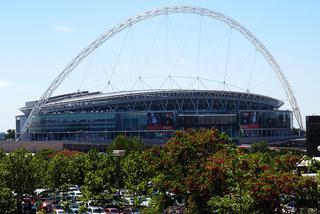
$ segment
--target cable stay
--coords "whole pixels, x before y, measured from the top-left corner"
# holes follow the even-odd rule
[[[249,79],[248,82],[247,86],[247,90],[250,91],[250,87],[253,74],[253,72],[255,68],[257,55],[258,53],[257,49],[255,49],[255,53],[252,65],[250,71]]]
[[[224,34],[222,36],[218,43],[215,47],[214,49],[213,47],[211,54],[209,55],[202,68],[203,72],[206,69],[210,61],[210,63],[215,63],[216,58],[215,57],[215,56],[217,52],[217,50],[219,50],[221,46],[226,38],[226,37],[229,32],[229,27]],[[214,45],[210,45],[211,48]],[[209,38],[208,41],[210,41]],[[218,73],[219,75],[219,72]]]
[[[226,77],[228,69],[229,57],[230,48],[231,38],[232,27],[230,27],[229,37],[228,40],[227,47],[227,51],[225,63],[225,69],[223,82],[224,86],[224,89],[222,90],[225,90],[226,81]]]
[[[170,52],[173,54],[178,52],[177,56],[182,57],[186,56],[186,62],[192,62],[185,53],[186,46],[189,42],[190,38],[198,39],[197,45],[191,47],[198,50],[192,50],[194,59],[191,66],[186,65],[182,75],[186,74],[186,77],[181,77],[183,86],[187,86],[197,88],[215,88],[206,86],[211,83],[217,88],[223,88],[223,90],[235,88],[241,88],[232,85],[230,79],[243,70],[243,66],[248,65],[247,73],[250,78],[243,78],[245,91],[249,92],[271,81],[276,77],[279,81],[291,106],[300,128],[304,129],[301,115],[298,104],[291,87],[280,66],[272,55],[262,43],[247,29],[235,20],[219,12],[201,7],[179,6],[170,6],[146,11],[123,21],[102,34],[84,48],[69,62],[49,85],[43,93],[31,111],[21,130],[22,137],[27,133],[35,118],[41,111],[49,99],[61,85],[65,79],[69,79],[71,83],[69,87],[74,87],[74,80],[69,76],[75,69],[83,68],[83,76],[79,75],[75,89],[82,88],[85,83],[87,84],[90,79],[88,74],[89,70],[93,70],[92,61],[99,57],[102,70],[105,76],[103,85],[106,91],[119,90],[114,83],[119,80],[115,77],[115,73],[122,78],[129,78],[121,76],[119,66],[124,58],[123,49],[128,47],[129,41],[131,41],[131,58],[134,65],[134,60],[139,78],[129,76],[132,82],[119,86],[129,88],[134,81],[131,89],[139,87],[148,88],[152,89],[142,77],[148,65],[156,40],[163,29],[162,26],[165,25],[165,43],[162,47],[166,53],[164,61],[167,67],[161,71],[175,74],[175,69],[179,62],[168,57]],[[194,25],[199,25],[188,31],[193,22],[186,28],[188,32],[182,36],[182,39],[175,43],[177,46],[177,51],[174,45],[170,46],[169,35],[172,36],[168,31],[172,20],[168,18],[172,14],[190,14],[213,19],[229,27],[227,31],[230,35],[222,38],[218,44],[211,45],[217,40],[210,40],[208,34],[207,36],[211,49],[204,53],[203,33],[207,31],[203,27],[202,19],[196,21]],[[235,48],[232,36],[233,29],[240,34],[255,48],[255,53],[252,64],[247,64],[248,59],[243,59],[239,66],[234,70],[232,64],[234,60],[234,55],[230,51]],[[151,46],[143,50],[137,49],[137,44],[133,42],[136,28],[132,26],[155,17],[163,17],[161,23],[153,28],[155,35],[150,38]],[[263,57],[274,73],[273,77],[259,82],[254,79],[255,75],[257,59],[257,53]],[[99,48],[107,41],[123,32],[122,37],[119,38],[119,46],[112,56],[112,62],[109,67],[107,63],[109,58],[103,59],[104,57]],[[173,74],[166,78],[164,82],[156,78],[156,86],[161,82],[160,88],[166,85],[172,88],[177,86],[180,87]],[[221,56],[221,68],[210,68],[214,62],[220,59],[215,55],[220,48],[222,43],[227,44]],[[210,71],[209,75],[215,78],[219,75],[221,82],[213,80],[208,81],[199,77],[206,71]],[[145,52],[146,57],[141,59],[138,51]],[[87,59],[87,67],[77,67]],[[190,71],[195,65],[196,69],[192,74]],[[198,35],[193,33],[199,28]],[[262,74],[259,79],[266,78]],[[193,75],[198,77],[187,77]],[[127,37],[131,35],[131,40]],[[161,57],[158,61],[162,61]]]
[[[186,47],[192,35],[196,28],[197,22],[196,20],[193,25],[189,34],[188,33],[183,44],[181,48],[178,51],[180,52],[176,55],[178,56],[182,56],[182,54]],[[173,72],[174,72],[176,67],[178,63],[176,60],[173,66],[172,71]]]
[[[120,49],[117,56],[114,64],[112,68],[112,71],[110,75],[109,80],[111,80],[115,71],[116,71],[120,57],[122,53],[123,48],[126,42],[128,36],[129,30],[131,26],[127,29],[127,30],[121,45],[120,48]]]
[[[201,51],[201,42],[202,26],[202,17],[204,16],[200,16],[199,30],[198,33],[198,42],[197,46],[198,44],[197,51],[196,66],[196,75],[199,76],[199,71],[200,73],[199,68],[200,55]]]
[[[234,70],[228,73],[230,73],[228,77],[227,76],[226,81],[229,81],[234,75],[240,71],[243,66],[247,63],[249,59],[253,57],[256,52],[256,49],[254,49],[254,51],[245,57],[244,58],[235,69],[232,69]]]
[[[276,78],[276,75],[273,75],[273,76],[263,80],[256,84],[252,87],[251,86],[251,90],[258,88],[267,83]]]
[[[90,67],[93,60],[94,55],[95,57],[95,52],[91,55],[86,68],[85,73],[83,76],[83,77],[79,85],[79,89],[81,89],[83,83],[86,77],[89,70],[89,66]],[[97,50],[99,50],[98,48]]]
[[[157,32],[155,34],[153,38],[154,38],[152,42],[151,48],[150,49],[148,53],[147,54],[146,59],[144,63],[141,68],[141,69],[138,74],[140,76],[142,76],[146,66],[149,61],[150,56],[153,50],[155,43],[155,42],[158,37],[162,27],[163,21],[162,21]]]

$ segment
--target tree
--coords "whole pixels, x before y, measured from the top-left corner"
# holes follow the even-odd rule
[[[48,178],[47,183],[49,187],[58,189],[67,190],[70,185],[82,185],[84,182],[85,158],[84,154],[77,152],[63,151],[55,154],[53,156],[49,161],[47,171]]]
[[[313,159],[311,159],[310,162],[309,166],[308,164],[308,169],[309,173],[317,173],[318,170],[320,170],[320,161]]]
[[[295,184],[295,192],[294,194],[296,197],[297,206],[302,207],[315,208],[319,208],[320,193],[319,188],[319,184],[317,180],[311,177],[299,177],[299,178]]]
[[[16,194],[17,210],[21,207],[21,201],[24,194],[32,194],[36,187],[36,182],[37,177],[35,172],[37,170],[32,160],[33,158],[32,154],[27,152],[25,149],[19,149],[14,152],[9,154],[1,160],[0,169],[1,176],[6,187]]]
[[[12,192],[9,188],[4,187],[0,187],[0,213],[4,213],[2,214],[9,213],[13,213],[16,207],[16,201]]]
[[[250,148],[251,152],[255,153],[259,152],[264,153],[270,151],[270,149],[268,147],[267,143],[264,141],[258,141],[260,142],[253,143]]]
[[[140,138],[136,137],[129,137],[122,135],[118,135],[111,144],[107,146],[107,150],[110,154],[113,150],[126,150],[126,155],[132,152],[139,152],[143,151],[144,147],[144,146]]]
[[[212,213],[213,212],[224,213],[240,213],[238,214],[247,213],[254,213],[254,200],[253,200],[248,192],[244,193],[241,193],[244,195],[225,195],[224,197],[216,196],[212,197],[208,202],[208,204],[211,208]]]
[[[69,164],[69,158],[60,154],[55,156],[50,160],[47,171],[48,175],[48,184],[50,188],[60,189],[67,190],[70,184],[71,186],[72,182],[71,179],[72,173],[73,172],[68,169],[70,169]]]
[[[15,139],[15,130],[13,129],[8,129],[6,134],[5,135],[5,139],[7,140],[11,139]]]
[[[185,203],[187,213],[192,213],[199,212],[204,213],[208,212],[208,208],[207,201],[214,195],[222,195],[226,185],[225,175],[227,167],[222,163],[220,158],[217,158],[216,166],[210,168],[207,163],[214,161],[210,157],[221,150],[221,155],[228,153],[223,151],[228,150],[229,146],[224,143],[229,139],[223,134],[221,134],[216,130],[199,129],[199,130],[177,131],[171,139],[162,147],[154,148],[150,150],[146,151],[145,159],[149,164],[155,175],[151,180],[155,194],[151,195],[158,204],[159,210],[174,205],[177,200]]]
[[[41,188],[48,187],[48,181],[49,176],[47,172],[49,162],[50,161],[43,156],[38,154],[35,154],[35,156],[33,156],[32,161],[31,163],[35,170],[34,171],[34,180],[35,188]]]
[[[146,192],[149,186],[148,184],[153,176],[153,172],[149,169],[149,165],[148,163],[144,158],[144,154],[142,154],[138,152],[132,152],[124,158],[121,162],[121,168],[123,172],[123,176],[125,188],[131,192],[139,194],[146,194]]]
[[[95,150],[91,150],[85,157],[84,166],[85,171],[84,182],[82,189],[83,194],[85,201],[93,198],[98,199],[102,199],[109,198],[111,193],[116,189],[115,185],[116,177],[115,178],[116,170],[114,158],[104,153],[99,153]]]

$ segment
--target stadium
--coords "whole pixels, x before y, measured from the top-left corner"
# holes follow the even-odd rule
[[[177,130],[204,128],[215,128],[226,133],[234,139],[244,142],[251,142],[263,139],[268,141],[292,138],[293,114],[300,128],[303,129],[300,111],[292,90],[280,67],[272,55],[256,37],[236,21],[218,12],[203,8],[184,6],[174,6],[154,9],[130,18],[122,22],[103,34],[81,51],[62,71],[54,80],[38,100],[26,102],[25,106],[20,108],[24,115],[16,116],[16,137],[20,140],[26,140],[45,141],[49,140],[70,141],[105,142],[110,142],[118,135],[135,136],[140,137],[145,143],[156,144],[164,142]],[[188,14],[204,16],[214,19],[230,27],[229,42],[226,46],[227,54],[225,61],[224,78],[219,81],[207,79],[212,73],[206,74],[204,78],[200,77],[199,64],[199,54],[205,55],[205,50],[200,51],[200,41],[198,45],[198,56],[192,58],[197,68],[191,71],[192,78],[188,76],[187,70],[190,66],[180,70],[181,75],[176,67],[161,70],[172,70],[163,75],[163,83],[161,83],[159,76],[155,76],[155,81],[150,84],[144,80],[141,69],[136,72],[137,80],[132,82],[134,87],[139,81],[141,85],[152,86],[141,89],[130,88],[111,91],[103,91],[108,86],[112,86],[111,82],[114,78],[114,65],[109,72],[110,78],[105,80],[105,88],[97,91],[78,89],[77,92],[54,94],[56,90],[65,79],[70,77],[71,72],[81,64],[89,55],[93,55],[103,43],[121,32],[132,27],[142,21],[160,16],[167,16],[171,14]],[[276,78],[286,95],[286,99],[292,107],[292,111],[279,109],[284,105],[283,100],[253,92],[249,88],[241,91],[231,90],[232,84],[227,84],[228,70],[228,63],[232,58],[229,53],[231,36],[231,29],[239,33],[243,38],[253,46],[254,53],[261,55]],[[185,81],[190,80],[192,84],[199,83],[194,87],[181,87],[173,77],[180,77],[186,85],[191,85]],[[221,88],[212,86],[205,86],[204,81],[221,84]],[[153,64],[150,69],[150,75],[145,74],[146,79],[155,73]],[[116,66],[124,44],[123,43],[115,60]],[[243,78],[243,73],[239,73],[240,77],[235,77],[236,81]],[[171,87],[162,87],[166,82],[170,82]],[[185,61],[179,56],[179,60],[183,65]],[[251,81],[253,70],[250,76],[246,78]],[[119,71],[119,78],[125,76]],[[81,82],[87,78],[83,76]],[[147,61],[151,56],[146,56]],[[168,32],[164,37],[168,38]],[[191,47],[191,53],[195,52]],[[155,62],[159,61],[157,56]],[[212,68],[207,71],[212,72]]]
[[[161,90],[156,91],[134,91],[109,94],[82,92],[51,97],[42,108],[41,112],[37,115],[29,129],[31,140],[62,140],[75,141],[80,139],[84,141],[101,141],[106,142],[113,139],[119,134],[130,136],[137,136],[148,142],[162,142],[169,138],[177,130],[184,130],[190,128],[216,128],[234,138],[243,137],[280,137],[290,136],[292,127],[292,111],[278,110],[284,102],[273,98],[255,94],[223,91],[195,90],[190,91],[184,90]],[[27,102],[25,107],[20,109],[25,115],[17,117],[17,133],[21,130],[23,123],[29,115],[36,102]]]

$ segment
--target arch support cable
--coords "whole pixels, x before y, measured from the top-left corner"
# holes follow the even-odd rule
[[[262,43],[248,30],[237,21],[219,12],[200,7],[184,6],[173,6],[171,7],[166,7],[150,10],[132,17],[120,23],[104,33],[86,47],[74,58],[70,62],[52,82],[39,99],[29,115],[21,131],[21,136],[26,134],[35,116],[40,113],[42,107],[58,87],[69,74],[89,55],[97,48],[109,39],[125,29],[144,20],[158,16],[179,13],[196,14],[213,18],[224,23],[233,28],[243,35],[246,39],[250,41],[255,48],[261,53],[270,65],[278,78],[292,107],[296,119],[300,129],[304,129],[301,115],[298,103],[290,86],[282,70],[275,59]]]

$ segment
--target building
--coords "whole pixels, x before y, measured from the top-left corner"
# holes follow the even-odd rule
[[[320,157],[320,151],[318,148],[320,145],[320,116],[306,116],[306,144],[307,154],[310,156],[315,156]]]
[[[236,139],[248,139],[255,138],[262,139],[290,137],[292,130],[292,112],[287,110],[278,110],[284,103],[277,99],[261,95],[248,93],[211,90],[149,90],[145,91],[136,91],[112,93],[104,93],[96,92],[90,93],[86,91],[51,97],[42,108],[40,114],[35,117],[27,132],[32,140],[94,141],[101,142],[107,142],[113,139],[119,134],[130,136],[138,136],[148,143],[160,143],[171,137],[176,130],[182,130],[190,128],[216,128]],[[24,114],[16,117],[16,131],[18,137],[25,121],[37,101],[28,102],[20,109]]]
[[[5,139],[5,133],[4,132],[0,132],[0,141],[6,140]]]

